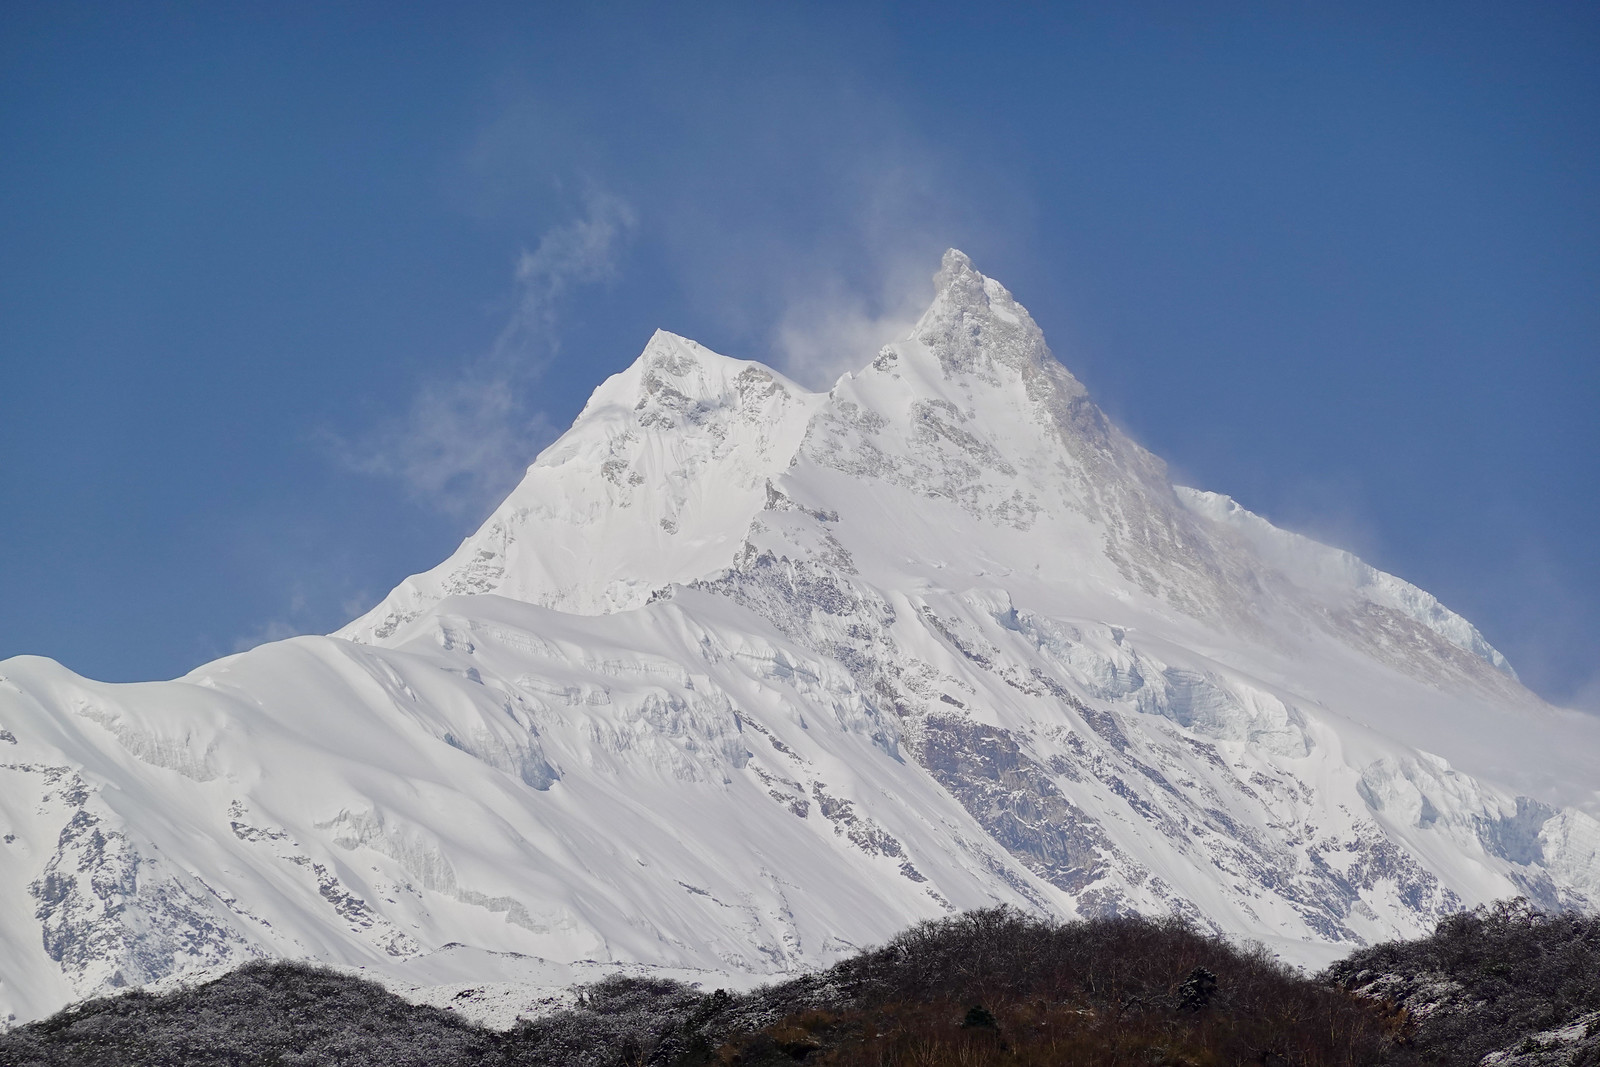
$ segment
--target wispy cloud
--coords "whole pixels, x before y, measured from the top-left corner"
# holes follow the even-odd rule
[[[245,651],[263,644],[303,635],[325,633],[332,624],[356,617],[372,606],[375,597],[366,589],[345,588],[342,593],[338,590],[339,578],[316,583],[301,579],[289,582],[287,598],[273,615],[234,637],[228,650],[235,653]]]
[[[536,248],[519,255],[515,270],[515,300],[508,320],[486,353],[449,376],[430,379],[421,384],[405,413],[388,417],[357,439],[328,435],[335,457],[352,471],[397,480],[417,502],[456,514],[480,511],[511,487],[540,448],[554,435],[548,419],[531,405],[528,393],[559,350],[561,312],[572,289],[613,279],[620,250],[636,221],[629,203],[609,193],[595,191],[586,197],[583,215],[544,234]]]
[[[932,279],[945,248],[984,227],[950,215],[942,165],[932,149],[901,137],[893,154],[865,153],[853,162],[850,175],[836,194],[838,217],[831,232],[817,242],[814,256],[802,263],[775,256],[788,267],[774,283],[783,303],[769,339],[773,357],[787,374],[814,388],[828,388],[842,373],[862,369],[886,343],[906,336],[933,297]]]
[[[308,598],[305,586],[297,581],[291,589],[289,598],[281,617],[265,620],[248,632],[237,636],[232,643],[231,652],[242,652],[259,645],[313,632],[314,628],[307,625],[305,617],[308,610]]]
[[[516,268],[518,299],[514,313],[496,343],[490,361],[525,362],[553,356],[558,346],[556,326],[561,303],[572,287],[608,281],[616,277],[618,249],[637,223],[634,213],[627,201],[608,193],[593,190],[587,198],[585,216],[545,233],[535,251],[521,253]]]
[[[828,387],[842,373],[862,369],[886,343],[905,337],[933,298],[932,280],[944,250],[954,244],[980,256],[1006,245],[994,220],[968,208],[961,190],[970,184],[1005,190],[1001,178],[978,177],[936,140],[920,136],[891,111],[879,116],[874,135],[859,138],[854,151],[838,162],[829,200],[831,214],[802,259],[778,253],[770,258],[782,266],[771,282],[781,309],[769,337],[773,357],[789,375],[812,387]],[[996,197],[996,213],[1027,213],[1028,199],[1019,194]]]
[[[932,294],[927,257],[918,256],[913,263],[901,262],[887,267],[879,284],[869,291],[851,287],[836,277],[814,283],[814,291],[793,297],[773,331],[773,347],[776,360],[786,374],[814,390],[828,388],[843,374],[863,368],[884,345],[906,336],[926,306]]]
[[[505,369],[468,368],[458,379],[429,381],[419,389],[405,415],[384,420],[375,431],[344,449],[341,458],[353,471],[397,480],[414,500],[455,513],[480,507],[487,498],[509,486],[551,434],[549,424],[540,412],[531,409],[521,394],[521,380]]]
[[[1577,686],[1566,699],[1557,701],[1568,707],[1591,714],[1600,715],[1600,673],[1596,673]]]
[[[240,635],[233,640],[231,651],[236,653],[246,651],[260,645],[290,638],[311,632],[293,623],[279,619],[272,619],[265,622],[248,633]]]
[[[1580,592],[1582,586],[1570,565],[1554,552],[1542,530],[1524,529],[1517,544],[1500,546],[1504,551],[1492,573],[1475,573],[1466,584],[1487,610],[1469,612],[1485,634],[1510,660],[1523,683],[1554,705],[1600,715],[1600,668],[1596,664],[1591,642],[1583,641],[1583,635],[1596,632],[1596,609]]]
[[[839,52],[833,40],[820,52],[797,21],[730,14],[718,20],[720,45],[684,31],[680,19],[632,21],[638,46],[616,90],[637,94],[642,105],[616,114],[594,110],[593,101],[529,69],[501,80],[496,105],[461,158],[451,190],[463,208],[483,218],[504,218],[524,210],[525,190],[548,179],[552,158],[625,192],[650,220],[645,239],[657,275],[674,292],[657,325],[687,331],[722,351],[770,362],[812,387],[827,387],[843,372],[867,365],[881,346],[906,332],[932,297],[931,278],[951,243],[985,259],[1016,247],[1014,235],[1032,232],[1033,194],[1014,174],[968,144],[954,145],[862,64]],[[772,54],[756,64],[748,58],[750,38],[771,39]],[[738,58],[731,64],[682,62],[706,50]],[[876,49],[857,40],[862,61]]]

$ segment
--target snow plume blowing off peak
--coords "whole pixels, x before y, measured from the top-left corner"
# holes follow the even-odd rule
[[[161,683],[102,685],[38,657],[0,662],[0,1018],[31,1019],[84,996],[262,956],[314,957],[414,985],[465,966],[559,976],[628,967],[725,984],[822,965],[920,919],[999,902],[1058,916],[1169,912],[1312,964],[1371,941],[1421,933],[1458,908],[1519,893],[1551,907],[1600,905],[1600,720],[1554,710],[1527,691],[1476,629],[1424,592],[1345,553],[1278,529],[1222,495],[1172,486],[1164,465],[1105,418],[1011,294],[952,249],[917,325],[822,392],[660,331],[630,368],[607,380],[486,522],[437,568],[411,577],[339,634],[269,643]]]

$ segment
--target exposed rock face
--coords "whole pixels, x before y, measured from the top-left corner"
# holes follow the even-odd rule
[[[0,663],[0,1012],[30,1018],[97,990],[257,955],[309,956],[381,969],[452,942],[547,957],[770,973],[822,964],[926,916],[1001,902],[1058,914],[1181,913],[1216,931],[1263,939],[1296,959],[1320,959],[1358,943],[1419,933],[1461,906],[1516,893],[1587,908],[1600,901],[1600,724],[1541,705],[1472,626],[1423,592],[1344,553],[1276,529],[1224,497],[1171,486],[1164,465],[1106,420],[1007,290],[949,252],[932,306],[910,335],[822,394],[661,332],[631,369],[610,379],[495,514],[440,567],[410,579],[338,635],[269,644],[164,684],[100,685],[32,657]]]

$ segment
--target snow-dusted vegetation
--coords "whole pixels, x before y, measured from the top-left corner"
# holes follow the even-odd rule
[[[505,1030],[483,1029],[444,1009],[413,1005],[360,978],[299,964],[254,962],[212,982],[163,996],[137,992],[94,1002],[0,1036],[0,1061],[20,1067],[64,1067],[113,1062],[127,1067],[319,1064],[451,1067],[458,1064],[570,1067],[830,1064],[943,1065],[1288,1064],[1316,1067],[1503,1064],[1584,1067],[1600,1059],[1600,921],[1541,914],[1522,902],[1450,917],[1427,939],[1366,949],[1313,980],[1277,962],[1259,948],[1241,949],[1177,919],[1107,918],[1059,924],[1000,908],[924,923],[826,970],[738,995],[663,979],[616,976],[577,989],[574,1004]]]
[[[144,1064],[543,1064],[579,1067],[631,1064],[792,1063],[814,1055],[841,1063],[1104,1062],[1161,1051],[1165,1062],[1245,1062],[1266,1052],[1306,1065],[1365,1063],[1381,1048],[1385,1015],[1357,999],[1299,977],[1263,955],[1238,951],[1175,920],[1109,919],[1058,926],[998,909],[920,925],[877,949],[822,972],[739,996],[720,991],[705,994],[676,982],[613,978],[586,988],[574,1007],[499,1033],[470,1026],[437,1009],[412,1007],[369,982],[293,964],[253,964],[210,984],[162,998],[137,993],[93,1003],[0,1038],[0,1056],[20,1067],[108,1062]]]
[[[1487,1067],[1586,1067],[1600,1063],[1600,918],[1573,913],[1546,913],[1519,899],[1476,909],[1444,919],[1431,937],[1411,942],[1394,942],[1359,951],[1326,971],[1324,979],[1369,998],[1379,998],[1405,1012],[1405,1041],[1390,1054],[1396,1064],[1483,1064]]]

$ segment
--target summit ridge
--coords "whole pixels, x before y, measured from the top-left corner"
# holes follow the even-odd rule
[[[1600,722],[1543,705],[1471,624],[1407,582],[1257,517],[1224,496],[1173,485],[1165,465],[1106,418],[1011,293],[952,248],[917,326],[821,393],[661,330],[628,369],[609,378],[476,533],[334,635],[269,643],[159,684],[105,685],[38,657],[0,662],[0,979],[0,1017],[33,1018],[85,995],[263,956],[311,957],[400,976],[445,951],[517,952],[559,967],[651,967],[754,978],[822,965],[919,919],[1000,902],[1059,916],[1167,912],[1311,963],[1376,940],[1419,933],[1458,908],[1519,893],[1549,906],[1600,907]]]

